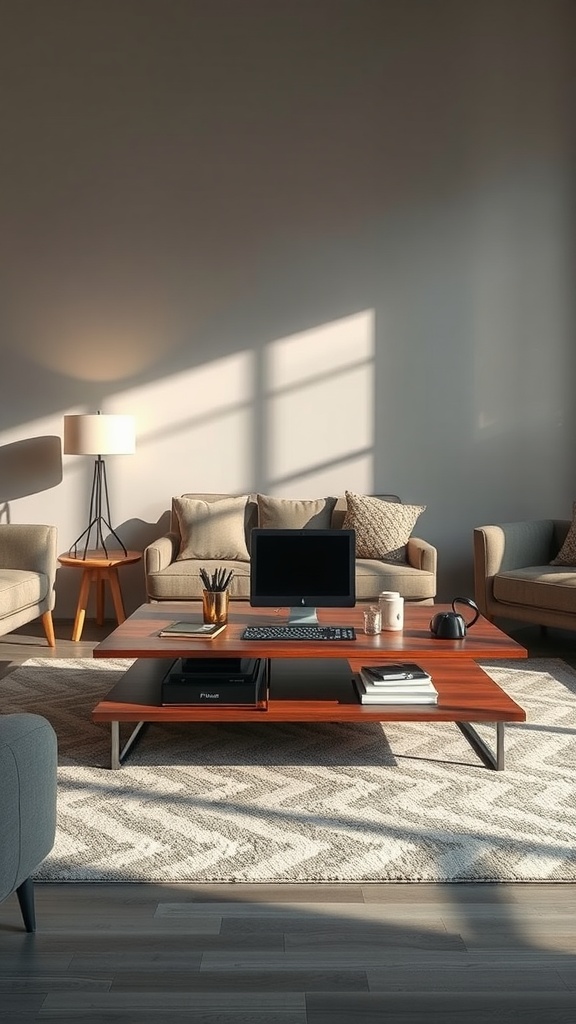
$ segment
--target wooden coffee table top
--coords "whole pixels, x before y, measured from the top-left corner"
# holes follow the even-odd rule
[[[230,602],[228,626],[213,640],[193,640],[159,637],[159,631],[172,621],[202,622],[202,602],[170,602],[142,605],[93,650],[94,657],[113,658],[240,657],[303,658],[347,658],[354,668],[387,660],[432,660],[520,659],[527,657],[527,651],[484,617],[480,617],[463,640],[437,640],[430,635],[429,624],[435,612],[451,610],[449,605],[424,606],[405,604],[404,629],[398,632],[383,632],[374,636],[365,635],[363,631],[363,612],[366,606],[361,604],[349,609],[319,610],[319,622],[328,625],[354,625],[357,635],[356,641],[345,642],[245,641],[240,638],[247,623],[282,624],[287,621],[288,609],[252,608],[246,601]]]

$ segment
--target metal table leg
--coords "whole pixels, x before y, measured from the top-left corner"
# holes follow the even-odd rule
[[[504,743],[504,722],[496,722],[496,753],[479,734],[476,729],[471,723],[463,722],[456,723],[469,742],[472,747],[487,766],[497,771],[503,771],[505,766]]]
[[[120,748],[120,723],[117,721],[111,721],[111,760],[110,767],[115,770],[119,769],[137,740],[142,733],[144,729],[149,723],[142,721],[137,723],[121,751]]]

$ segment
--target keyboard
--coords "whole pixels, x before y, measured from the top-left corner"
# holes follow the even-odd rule
[[[356,640],[356,633],[354,627],[345,627],[314,625],[306,625],[289,625],[247,626],[242,633],[242,639],[256,641],[349,641]]]

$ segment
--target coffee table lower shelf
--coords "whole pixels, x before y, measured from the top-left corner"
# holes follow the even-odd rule
[[[505,768],[504,723],[525,721],[525,713],[474,661],[466,659],[420,659],[420,663],[429,671],[439,695],[438,705],[363,705],[358,700],[352,678],[361,663],[337,659],[270,659],[270,683],[268,704],[265,709],[247,706],[162,706],[160,701],[161,681],[174,659],[143,658],[134,662],[92,713],[93,722],[111,724],[111,769],[119,769],[146,726],[151,723],[213,722],[415,722],[455,722],[486,766],[499,771]],[[495,750],[480,736],[473,723],[495,723]],[[121,747],[120,728],[122,723],[136,723],[127,741]]]

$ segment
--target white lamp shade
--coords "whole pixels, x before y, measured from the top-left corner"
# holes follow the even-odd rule
[[[127,415],[89,414],[85,415],[65,415],[64,420],[64,440],[63,449],[65,454],[88,455],[132,454],[135,450],[135,438],[134,417]]]

